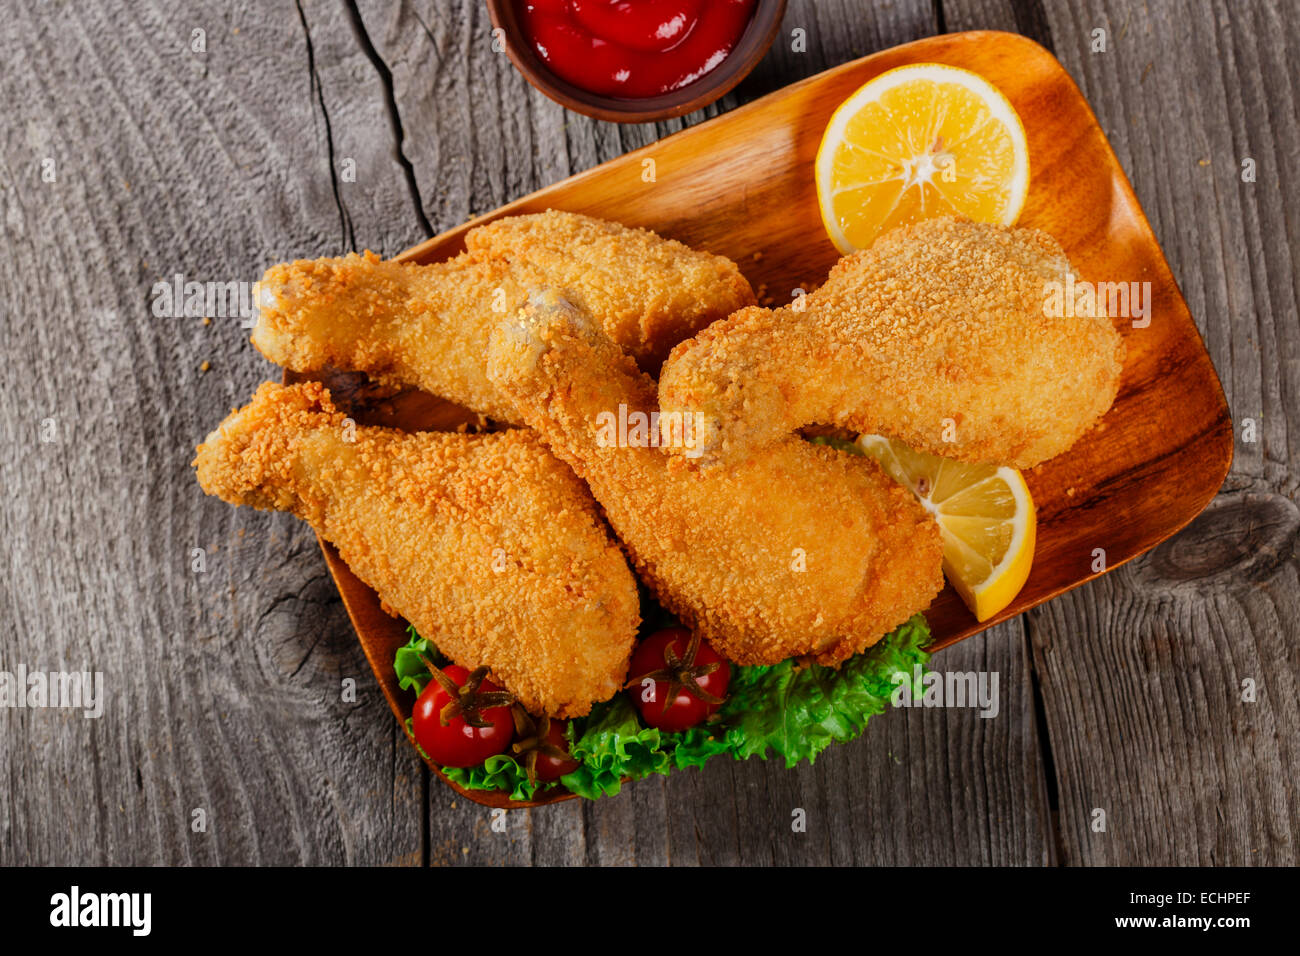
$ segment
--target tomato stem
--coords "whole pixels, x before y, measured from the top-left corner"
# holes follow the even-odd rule
[[[647,679],[668,684],[668,698],[661,712],[666,714],[677,701],[678,693],[684,688],[691,696],[710,704],[719,705],[725,702],[725,698],[714,695],[704,690],[698,683],[699,679],[717,670],[721,664],[717,661],[699,666],[695,664],[701,642],[701,634],[697,631],[692,631],[685,653],[680,659],[676,653],[675,643],[669,643],[664,650],[665,667],[630,679],[625,685],[625,689],[641,684]]]
[[[447,675],[423,655],[418,657],[430,671],[432,678],[439,683],[451,698],[439,715],[442,726],[447,726],[453,718],[460,716],[467,725],[480,729],[490,727],[491,723],[482,716],[482,711],[498,707],[514,705],[516,697],[508,692],[480,692],[479,688],[490,670],[484,665],[470,672],[464,686],[459,686]]]
[[[550,731],[550,717],[544,715],[538,719],[529,714],[521,705],[511,707],[518,739],[512,746],[513,753],[523,756],[526,771],[530,784],[536,785],[536,766],[539,756],[544,754],[559,760],[569,760],[573,759],[571,754],[551,743],[547,738]]]

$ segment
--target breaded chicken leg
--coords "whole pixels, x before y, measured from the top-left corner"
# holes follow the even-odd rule
[[[1064,285],[1071,266],[1057,242],[1042,231],[981,224],[946,217],[888,232],[867,249],[838,262],[825,283],[796,308],[746,308],[676,347],[660,374],[659,401],[665,411],[702,412],[701,463],[736,460],[806,424],[823,423],[894,437],[917,449],[966,461],[1031,467],[1066,450],[1111,406],[1117,391],[1125,346],[1109,319],[1044,314],[1051,282]]]
[[[203,490],[232,503],[295,513],[331,542],[356,575],[376,590],[388,609],[403,616],[453,661],[471,669],[483,665],[533,713],[564,717],[587,715],[593,702],[611,697],[623,683],[640,616],[635,581],[618,547],[610,539],[583,484],[527,431],[517,430],[481,435],[429,432],[410,434],[382,428],[355,427],[331,404],[328,392],[315,382],[286,387],[266,382],[246,407],[233,413],[198,447],[195,465]]]
[[[792,656],[813,654],[823,663],[836,663],[865,648],[928,604],[942,587],[940,538],[936,524],[912,497],[870,462],[790,437],[737,465],[701,470],[650,446],[648,416],[655,408],[655,386],[583,311],[550,290],[537,295],[493,336],[488,372],[553,451],[586,480],[639,570],[663,604],[738,664],[771,664]],[[622,414],[630,428],[612,428],[611,421]]]
[[[754,302],[753,292],[733,262],[660,237],[651,232],[572,213],[550,211],[498,220],[470,231],[466,236],[467,252],[447,262],[421,265],[384,261],[371,253],[277,265],[266,272],[255,292],[259,315],[251,340],[269,360],[298,372],[313,372],[328,366],[366,372],[378,380],[411,384],[498,420],[515,421],[510,406],[486,379],[485,354],[492,328],[522,305],[529,286],[559,286],[600,319],[603,329],[647,368],[656,372],[671,348],[709,323]]]

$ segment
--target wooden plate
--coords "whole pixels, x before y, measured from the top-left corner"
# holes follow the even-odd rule
[[[1117,319],[1129,349],[1118,398],[1102,422],[1068,452],[1026,474],[1039,511],[1037,551],[1031,576],[1013,604],[987,624],[978,624],[949,587],[926,612],[938,648],[947,646],[1098,576],[1096,549],[1103,549],[1106,571],[1129,561],[1180,530],[1210,502],[1227,474],[1234,446],[1228,409],[1214,368],[1153,233],[1109,144],[1077,86],[1050,53],[1025,37],[1001,32],[970,32],[923,39],[840,66],[549,187],[418,245],[400,258],[431,263],[461,251],[466,230],[500,216],[559,208],[643,227],[736,260],[756,289],[764,285],[778,301],[787,301],[793,289],[821,283],[839,256],[820,225],[812,162],[832,111],[861,84],[886,70],[914,62],[936,61],[977,71],[1002,90],[1022,117],[1028,138],[1032,182],[1020,223],[1043,228],[1060,240],[1084,281],[1150,282],[1150,325],[1142,329]],[[412,695],[399,690],[392,668],[394,650],[405,642],[404,623],[382,613],[376,594],[356,579],[327,544],[322,548],[368,658],[399,721],[409,716]],[[409,395],[370,404],[378,422],[411,428],[448,426],[466,415],[424,396]],[[495,793],[465,793],[465,797],[492,806],[523,806]]]

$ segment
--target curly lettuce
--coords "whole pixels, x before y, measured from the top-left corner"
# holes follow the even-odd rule
[[[413,690],[417,696],[422,693],[425,687],[432,677],[422,658],[430,660],[436,666],[443,667],[447,661],[430,640],[420,637],[413,626],[408,625],[408,643],[397,650],[394,662],[394,669],[399,681],[399,686],[404,690]]]
[[[872,647],[833,668],[816,665],[801,666],[791,659],[772,666],[733,667],[728,700],[708,723],[674,734],[644,726],[626,694],[594,706],[589,716],[569,722],[570,750],[581,766],[560,780],[570,791],[591,799],[618,794],[624,782],[697,766],[722,753],[737,759],[780,757],[789,769],[805,759],[810,763],[832,743],[852,740],[864,731],[870,718],[887,710],[904,674],[908,694],[919,694],[912,675],[925,670],[930,633],[923,616],[918,614]],[[515,800],[531,799],[542,785],[529,783],[523,766],[510,755],[500,755],[475,768],[444,768],[444,774],[466,789],[507,790]],[[431,677],[418,656],[428,651],[413,630],[411,642],[399,651],[395,665],[404,687],[421,690]]]
[[[931,636],[922,616],[918,614],[869,650],[844,661],[837,669],[818,665],[799,667],[792,659],[773,666],[734,668],[728,701],[719,715],[733,756],[740,760],[755,756],[767,759],[769,750],[783,759],[788,769],[805,759],[811,764],[830,743],[851,741],[863,732],[870,717],[885,712],[899,684],[895,675],[906,674],[910,685],[915,666],[923,667],[930,657],[923,649]],[[914,696],[917,688],[908,687]]]

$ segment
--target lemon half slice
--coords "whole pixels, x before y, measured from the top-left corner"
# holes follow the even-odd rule
[[[979,74],[942,64],[926,63],[899,67],[874,78],[851,95],[834,113],[823,137],[814,166],[822,221],[835,246],[846,255],[870,245],[877,235],[892,228],[936,216],[960,214],[977,221],[1011,225],[1023,207],[1029,184],[1028,149],[1023,125],[1007,98]]]
[[[1023,587],[1032,564],[1036,538],[1036,512],[1032,497],[1021,473],[1015,468],[969,464],[914,451],[902,443],[876,435],[862,435],[857,445],[892,477],[911,490],[940,526],[944,553],[943,572],[981,623],[1007,607]]]

